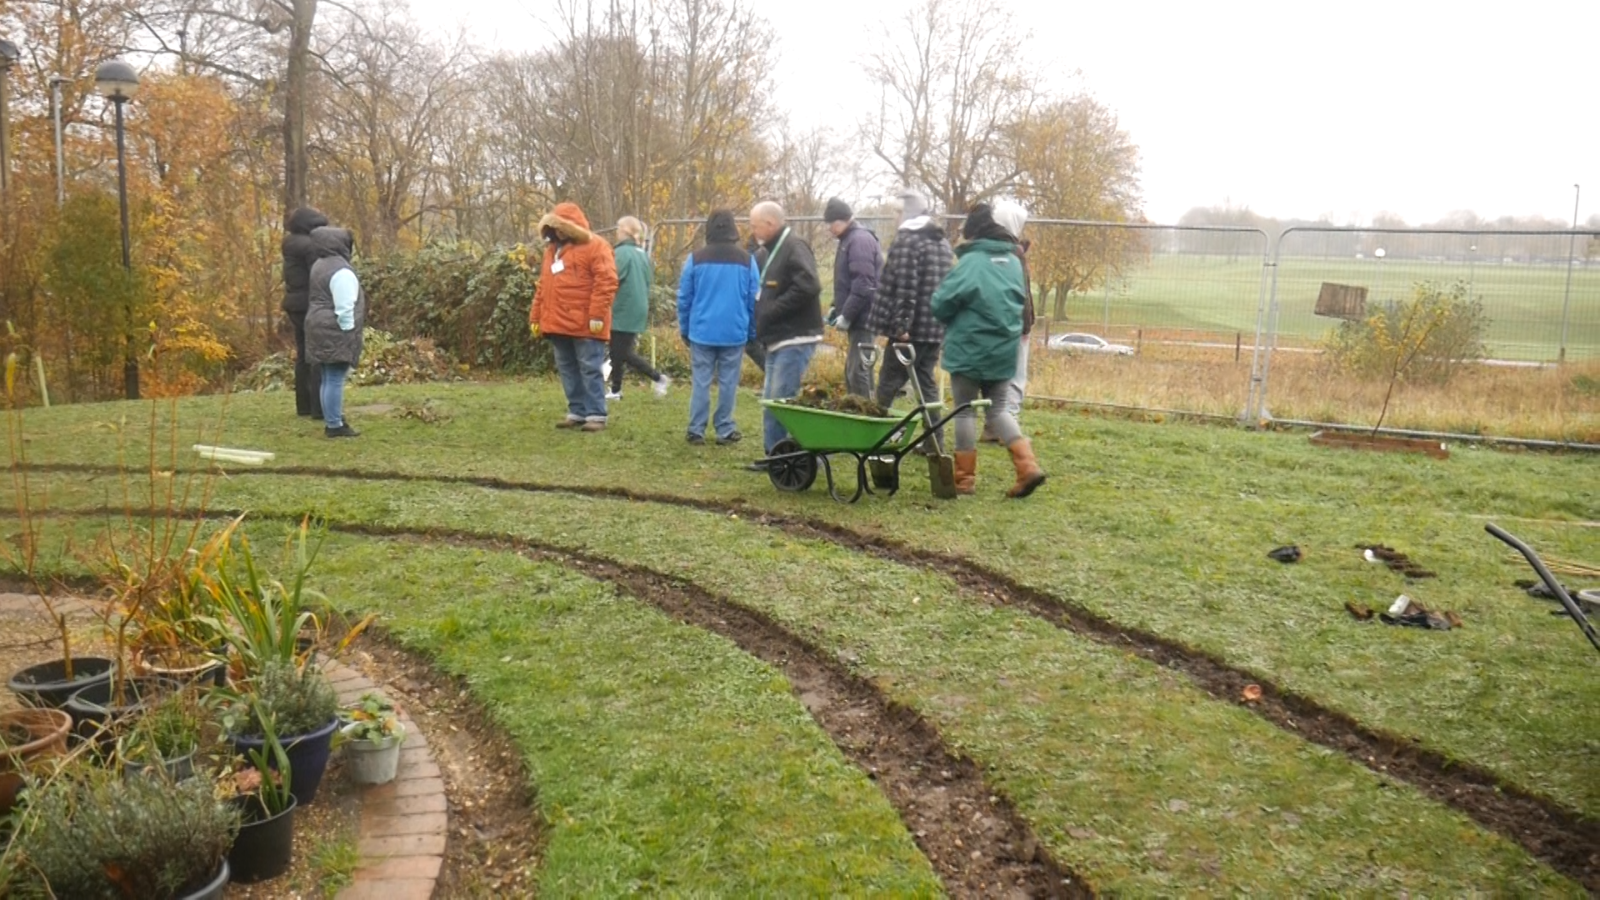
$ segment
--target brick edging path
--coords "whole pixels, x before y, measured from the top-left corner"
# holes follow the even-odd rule
[[[420,728],[403,711],[400,718],[407,729],[394,782],[360,788],[359,864],[350,885],[338,893],[335,900],[430,900],[442,870],[448,830],[447,803],[442,773]],[[374,682],[350,666],[331,662],[324,669],[342,705],[358,700],[366,692],[385,693]]]

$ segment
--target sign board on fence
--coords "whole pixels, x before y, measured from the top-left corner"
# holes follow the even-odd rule
[[[1360,320],[1365,318],[1365,306],[1368,290],[1365,286],[1355,286],[1323,282],[1321,286],[1315,309],[1316,315],[1351,320]]]

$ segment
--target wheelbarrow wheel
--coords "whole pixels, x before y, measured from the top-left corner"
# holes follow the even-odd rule
[[[774,487],[781,491],[792,492],[802,492],[812,487],[818,472],[818,461],[814,454],[797,455],[803,452],[799,444],[791,438],[782,440],[774,446],[769,454],[768,475]]]

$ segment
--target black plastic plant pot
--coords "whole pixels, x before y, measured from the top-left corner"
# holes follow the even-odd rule
[[[226,887],[230,880],[231,872],[229,864],[226,859],[221,862],[217,875],[206,884],[189,893],[181,895],[177,900],[223,900],[226,891]]]
[[[26,667],[13,674],[8,683],[9,689],[29,705],[38,707],[63,708],[72,695],[83,688],[98,684],[110,683],[113,660],[97,657],[81,657],[73,659],[73,679],[66,679],[66,665],[64,660],[56,660]]]
[[[109,680],[82,688],[71,695],[64,708],[74,720],[74,729],[79,738],[86,740],[96,739],[103,751],[115,741],[110,726],[144,710],[148,704],[179,689],[180,685],[163,678],[141,677],[124,681],[122,703],[118,706],[114,701],[113,683]]]
[[[292,736],[279,736],[290,764],[290,790],[305,806],[313,803],[331,756],[331,741],[339,723],[336,717],[325,726],[308,734]],[[263,749],[266,741],[261,737],[235,736],[232,740],[236,751],[249,758],[249,751]]]
[[[252,797],[244,804],[244,820],[227,858],[234,883],[255,883],[280,876],[289,869],[292,857],[294,826],[294,813],[299,803],[292,798],[289,807],[275,816],[266,817],[258,798]]]

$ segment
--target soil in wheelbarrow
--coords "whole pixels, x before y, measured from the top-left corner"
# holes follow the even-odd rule
[[[893,415],[885,408],[871,400],[854,395],[839,393],[820,386],[810,386],[802,389],[799,395],[790,402],[794,405],[814,409],[878,418],[889,418]]]

